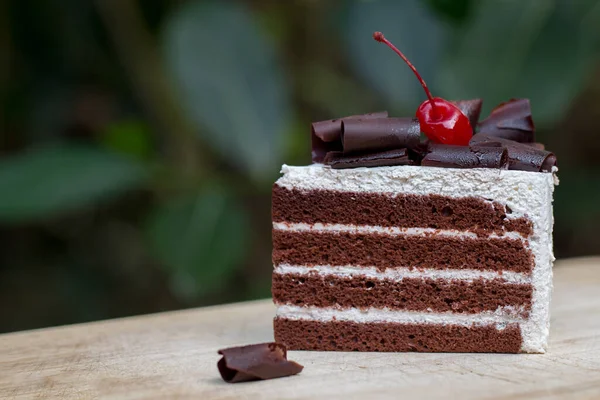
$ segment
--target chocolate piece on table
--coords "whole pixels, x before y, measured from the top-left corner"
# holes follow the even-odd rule
[[[342,121],[342,133],[341,137],[342,145],[342,150],[344,154],[374,151],[382,151],[407,147],[412,148],[418,146],[420,139],[420,125],[418,119],[404,118],[378,118],[376,119],[349,119]]]
[[[507,150],[501,146],[487,147],[475,145],[471,146],[461,146],[437,144],[431,144],[429,148],[429,153],[422,159],[421,166],[428,166],[452,168],[491,168],[506,169],[508,165],[508,157]]]
[[[556,156],[550,152],[539,148],[528,143],[522,143],[498,137],[495,137],[479,133],[471,138],[471,145],[487,147],[495,146],[496,147],[501,146],[507,149],[509,161],[509,170],[515,170],[545,172],[551,172],[552,167],[556,166]]]
[[[545,150],[545,145],[542,143],[535,142],[531,143],[527,143],[527,145],[531,146],[539,150]]]
[[[470,100],[460,100],[452,102],[468,117],[470,123],[474,130],[478,123],[482,107],[483,99],[472,99]]]
[[[326,155],[324,163],[331,166],[334,169],[340,169],[364,167],[392,166],[399,165],[415,165],[414,161],[409,156],[408,150],[403,148],[374,153],[370,153],[362,155],[345,155],[340,152],[331,152]]]
[[[311,128],[312,154],[312,162],[322,162],[326,154],[331,151],[337,151],[341,150],[341,145],[340,141],[342,128],[342,121],[348,119],[358,119],[385,118],[389,115],[387,111],[383,111],[368,114],[356,115],[336,119],[317,122],[312,123]]]
[[[283,344],[272,342],[222,349],[217,352],[223,356],[219,361],[217,365],[223,380],[230,383],[234,383],[254,380],[278,378],[298,374],[303,370],[303,366],[295,362],[287,360],[287,352],[286,348]]]
[[[479,133],[525,143],[535,142],[535,129],[531,114],[531,109],[529,99],[512,99],[509,101],[501,104],[494,108],[488,118],[479,123]]]

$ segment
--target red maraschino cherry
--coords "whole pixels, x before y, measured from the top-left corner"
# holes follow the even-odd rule
[[[450,102],[441,98],[432,96],[425,82],[410,61],[405,57],[403,53],[387,40],[381,32],[375,32],[372,37],[377,41],[386,44],[401,57],[414,73],[425,91],[428,98],[418,108],[416,115],[420,123],[420,129],[430,140],[437,143],[457,145],[468,145],[473,134],[473,130],[468,118],[457,106]]]

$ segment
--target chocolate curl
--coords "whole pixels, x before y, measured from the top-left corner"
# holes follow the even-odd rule
[[[502,146],[508,151],[509,165],[508,169],[513,170],[544,172],[552,172],[552,167],[556,166],[557,160],[555,155],[549,151],[543,150],[535,146],[528,144],[482,134],[474,135],[470,142],[473,145],[487,147],[495,147]]]
[[[545,145],[542,143],[535,142],[533,143],[528,143],[526,144],[540,150],[545,150]]]
[[[518,142],[527,143],[535,142],[534,134],[535,129],[531,114],[531,107],[528,99],[511,99],[509,102],[502,103],[492,110],[491,115],[479,124],[479,133],[494,137],[498,137]]]
[[[451,168],[489,168],[506,169],[508,165],[508,155],[506,149],[500,146],[492,147],[468,146],[461,146],[437,144],[431,144],[429,150],[430,152],[424,157],[421,163],[422,166],[427,166]]]
[[[233,383],[256,380],[263,380],[276,378],[298,374],[303,370],[303,366],[295,362],[287,360],[287,354],[286,347],[282,344],[273,342],[221,349],[217,352],[223,356],[219,361],[217,365],[222,378],[225,382]]]
[[[481,99],[473,99],[471,100],[461,100],[452,102],[467,116],[474,131],[478,123],[481,112],[483,100]]]
[[[314,134],[311,135],[312,147],[312,163],[322,163],[327,153],[334,151],[342,151],[342,145],[340,139],[332,142],[325,142],[320,139]]]
[[[365,154],[363,155],[345,155],[341,152],[331,152],[326,155],[324,163],[334,169],[340,169],[364,167],[394,166],[397,165],[413,165],[416,163],[411,159],[409,157],[408,149],[395,149],[382,152]]]
[[[326,154],[331,151],[341,151],[342,149],[341,143],[342,121],[349,119],[358,119],[387,118],[389,112],[385,111],[352,116],[331,120],[316,122],[311,124],[312,159],[313,162],[318,163],[322,162]]]
[[[360,153],[372,151],[382,151],[391,149],[406,148],[412,148],[418,146],[420,139],[420,125],[418,119],[402,118],[380,118],[378,119],[350,119],[342,121],[342,150],[344,154],[355,153]]]

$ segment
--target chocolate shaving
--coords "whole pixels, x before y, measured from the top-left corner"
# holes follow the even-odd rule
[[[506,169],[508,166],[508,155],[506,149],[500,146],[493,147],[469,146],[461,146],[437,144],[431,144],[429,148],[429,152],[423,159],[421,165],[426,166],[453,168],[489,168]]]
[[[282,344],[273,342],[222,349],[217,353],[223,355],[217,365],[222,378],[225,382],[233,383],[256,380],[261,380],[283,377],[298,374],[303,370],[303,366],[295,362],[287,360],[287,352],[286,347]]]
[[[334,169],[340,169],[364,167],[392,166],[397,165],[413,165],[416,163],[409,157],[409,153],[407,149],[395,149],[382,152],[374,153],[370,153],[362,155],[345,155],[341,152],[331,152],[326,155],[324,162],[326,165],[330,165]]]
[[[533,143],[528,143],[526,144],[540,150],[545,150],[545,145],[542,143],[535,142]]]
[[[380,118],[376,119],[350,119],[342,121],[342,133],[341,137],[342,145],[342,150],[344,154],[365,152],[372,151],[381,151],[408,147],[411,148],[417,146],[420,140],[420,125],[418,119],[402,118]]]
[[[342,145],[340,139],[332,142],[325,142],[320,139],[315,135],[313,133],[312,138],[312,163],[322,163],[327,153],[334,151],[342,151]]]
[[[473,99],[471,100],[460,100],[452,102],[466,115],[470,122],[471,125],[475,131],[480,115],[482,107],[483,99]]]
[[[312,154],[312,162],[322,162],[326,154],[331,151],[341,151],[342,147],[340,142],[342,129],[342,121],[349,119],[360,119],[385,118],[388,116],[388,112],[386,111],[372,113],[359,115],[355,115],[337,119],[317,122],[312,123],[311,128]]]
[[[528,143],[535,142],[535,129],[531,113],[530,103],[528,99],[511,99],[509,102],[502,103],[493,109],[489,117],[482,121],[479,125],[479,133],[524,143]]]
[[[557,161],[556,156],[552,153],[532,145],[502,138],[481,134],[474,135],[469,144],[484,147],[496,147],[500,146],[505,147],[508,153],[509,165],[508,169],[513,170],[533,171],[542,172],[552,172],[552,167],[556,166]]]

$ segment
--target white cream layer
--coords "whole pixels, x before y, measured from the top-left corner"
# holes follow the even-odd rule
[[[529,247],[535,257],[535,265],[532,275],[532,280],[534,288],[530,318],[520,324],[523,341],[522,352],[545,353],[549,331],[549,306],[552,288],[552,269],[553,261],[552,240],[553,218],[552,205],[554,185],[559,183],[555,175],[556,168],[550,173],[487,169],[456,169],[418,166],[403,166],[347,169],[335,170],[320,164],[314,164],[309,166],[295,167],[285,165],[281,168],[283,175],[275,184],[289,189],[320,190],[331,190],[347,192],[370,193],[429,195],[433,194],[455,198],[468,197],[477,197],[487,201],[496,201],[509,207],[512,211],[508,218],[527,217],[533,224],[533,235],[528,238]]]
[[[406,278],[413,278],[443,280],[454,280],[471,281],[479,279],[489,280],[496,279],[501,279],[507,283],[532,284],[532,277],[526,274],[509,271],[498,272],[494,271],[485,271],[470,269],[453,270],[449,269],[442,270],[438,269],[396,268],[388,268],[382,271],[373,266],[369,267],[320,265],[316,266],[303,266],[284,264],[280,264],[274,268],[274,273],[283,275],[288,274],[308,275],[316,273],[321,276],[329,276],[342,278],[365,277],[375,280],[381,280],[386,279],[398,282]]]
[[[408,228],[376,226],[314,223],[314,224],[303,223],[273,222],[273,229],[278,230],[296,232],[333,232],[363,234],[385,234],[393,236],[405,235],[416,236],[435,236],[465,238],[471,238],[475,239],[482,238],[475,233],[467,231],[437,229],[433,228],[422,228],[412,227]],[[527,240],[518,232],[507,232],[501,235],[494,233],[490,234],[487,238],[514,239]]]
[[[499,309],[493,312],[487,312],[475,314],[441,313],[404,311],[384,309],[369,309],[363,310],[354,308],[346,309],[307,307],[301,307],[289,305],[280,305],[277,309],[277,317],[293,320],[306,320],[323,322],[338,321],[349,321],[359,323],[391,323],[457,325],[463,326],[484,325],[494,324],[499,331],[505,328],[508,323],[515,323],[523,324],[525,320],[514,317],[515,313],[511,310]]]

